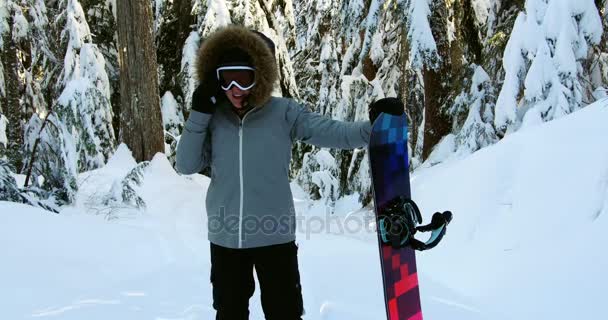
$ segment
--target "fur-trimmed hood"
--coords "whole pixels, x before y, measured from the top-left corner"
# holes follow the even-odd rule
[[[246,52],[252,59],[253,65],[256,70],[256,85],[251,90],[249,101],[253,106],[260,107],[264,105],[271,97],[273,86],[277,79],[278,73],[275,59],[273,54],[267,43],[268,39],[264,39],[256,33],[244,27],[235,25],[230,25],[217,30],[204,40],[197,54],[196,69],[198,80],[204,83],[212,83],[206,76],[215,76],[215,70],[222,55],[230,48],[238,48]]]

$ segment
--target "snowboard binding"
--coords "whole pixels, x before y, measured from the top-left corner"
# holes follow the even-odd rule
[[[379,228],[380,236],[383,243],[389,244],[394,248],[410,247],[415,250],[422,251],[430,249],[436,246],[441,240],[445,234],[447,225],[452,221],[452,213],[448,211],[434,213],[430,223],[426,225],[419,225],[422,221],[422,216],[418,207],[413,200],[401,196],[395,198],[388,203],[380,213]],[[432,232],[430,237],[425,243],[413,237],[418,232]]]

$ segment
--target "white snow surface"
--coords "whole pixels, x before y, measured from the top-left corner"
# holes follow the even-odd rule
[[[608,141],[606,137],[608,118],[608,101],[604,100],[556,120],[523,129],[465,158],[449,160],[435,166],[420,169],[412,174],[413,197],[419,205],[427,222],[432,212],[450,209],[455,216],[442,243],[435,249],[417,254],[419,280],[425,319],[473,320],[478,319],[602,319],[608,316],[604,306],[608,257],[605,253],[608,222]],[[76,204],[55,214],[20,204],[0,202],[0,284],[0,311],[3,319],[211,319],[214,315],[209,274],[210,266],[204,202],[209,180],[201,175],[179,176],[161,153],[145,169],[143,183],[137,190],[148,206],[146,211],[112,220],[87,212],[85,199],[110,187],[111,183],[136,165],[124,145],[114,155],[106,166],[81,175]],[[384,319],[384,306],[377,246],[368,208],[361,208],[357,194],[337,200],[334,215],[328,216],[324,207],[308,199],[302,189],[293,184],[293,192],[298,214],[307,217],[298,227],[299,258],[307,320],[341,320]],[[251,319],[263,319],[258,290],[250,303]]]

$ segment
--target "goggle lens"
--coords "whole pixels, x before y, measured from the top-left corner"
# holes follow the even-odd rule
[[[230,67],[221,67],[217,69],[217,76],[221,86],[223,90],[229,90],[234,84],[242,90],[248,90],[252,88],[255,84],[255,70],[250,67],[232,66]]]

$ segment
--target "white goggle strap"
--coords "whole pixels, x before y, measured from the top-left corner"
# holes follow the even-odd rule
[[[225,66],[223,67],[219,67],[216,69],[218,81],[220,77],[220,71],[227,70],[250,70],[255,71],[255,68],[248,66]]]

